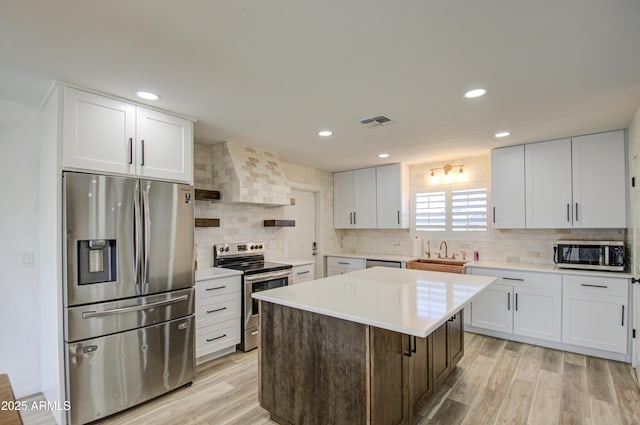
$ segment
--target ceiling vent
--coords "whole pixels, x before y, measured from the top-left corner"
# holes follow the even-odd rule
[[[360,120],[360,123],[366,126],[367,127],[376,127],[385,125],[389,124],[393,122],[388,117],[382,115],[369,118],[365,118]]]

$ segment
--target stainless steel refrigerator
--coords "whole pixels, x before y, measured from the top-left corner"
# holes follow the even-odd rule
[[[95,421],[193,381],[195,374],[194,349],[195,322],[194,317],[193,188],[187,185],[99,175],[66,172],[63,176],[65,254],[64,265],[66,395],[71,404],[69,420],[73,425]]]

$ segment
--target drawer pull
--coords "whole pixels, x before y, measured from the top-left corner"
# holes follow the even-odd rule
[[[351,263],[347,262],[340,262],[339,260],[338,264],[343,265],[348,265]]]
[[[299,275],[310,273],[310,272],[308,269],[307,271],[297,272],[298,276]]]
[[[522,278],[516,278],[506,277],[502,277],[503,280],[518,281],[524,281],[524,279]]]
[[[222,289],[226,288],[226,285],[221,286],[209,288],[205,288],[206,291],[210,291],[215,290]]]
[[[609,287],[605,285],[601,285],[585,284],[581,284],[581,286],[586,287],[600,288],[604,288],[605,289]]]
[[[208,310],[205,312],[209,313],[213,313],[225,310],[227,309],[227,307],[224,307],[220,308],[212,310]]]
[[[227,336],[228,335],[224,334],[220,336],[214,338],[206,339],[207,342],[211,342],[216,340],[221,339]]]

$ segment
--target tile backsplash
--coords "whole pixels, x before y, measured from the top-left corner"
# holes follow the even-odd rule
[[[478,249],[480,261],[493,261],[520,262],[542,264],[553,264],[553,243],[558,240],[565,239],[594,240],[614,240],[625,241],[627,237],[627,229],[531,229],[505,230],[501,229],[493,231],[493,239],[480,241],[447,240],[448,254],[456,253],[457,258],[462,258],[461,253],[465,251],[468,260],[472,260],[474,250]],[[406,255],[411,255],[411,235],[409,230],[341,230],[339,240],[343,253],[372,253]],[[424,249],[427,250],[427,241],[430,242],[431,258],[438,256],[441,239],[422,234]],[[444,255],[444,247],[441,254]]]

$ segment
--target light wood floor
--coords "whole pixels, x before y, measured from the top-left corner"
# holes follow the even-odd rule
[[[640,424],[640,390],[631,367],[627,364],[466,333],[465,338],[465,355],[445,385],[422,412],[421,425],[490,424],[572,424],[591,425]],[[257,350],[247,353],[237,353],[200,366],[193,386],[182,389],[113,417],[102,423],[113,425],[138,424],[160,425],[165,424],[258,425],[275,423],[269,420],[268,413],[259,407],[257,399]]]

